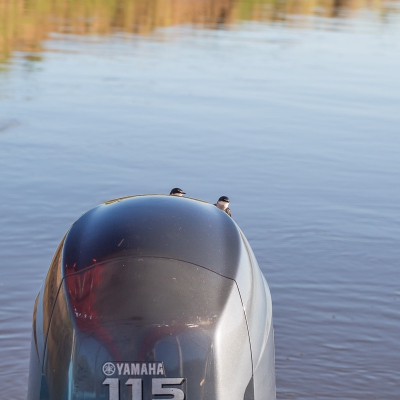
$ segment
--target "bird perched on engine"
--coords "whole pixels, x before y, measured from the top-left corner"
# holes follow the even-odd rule
[[[170,195],[178,196],[181,197],[185,194],[186,194],[182,189],[178,188],[174,188],[170,191]]]
[[[232,216],[231,213],[229,206],[230,201],[228,197],[226,196],[221,196],[218,200],[216,204],[214,204],[215,206],[226,213],[231,217]]]

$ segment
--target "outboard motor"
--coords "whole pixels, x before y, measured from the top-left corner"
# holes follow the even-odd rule
[[[165,399],[188,400],[270,400],[276,399],[272,310],[270,292],[250,247],[242,232],[228,215],[211,204],[197,200],[173,196],[151,195],[128,197],[107,202],[92,209],[75,222],[60,243],[34,306],[28,394],[28,400],[144,400]]]

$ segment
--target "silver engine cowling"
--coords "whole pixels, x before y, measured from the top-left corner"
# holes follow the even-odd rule
[[[28,400],[148,400],[159,399],[198,400],[271,400],[276,399],[272,307],[269,289],[246,238],[232,219],[213,205],[197,200],[173,196],[149,195],[114,200],[98,206],[86,213],[73,224],[59,245],[46,278],[35,302],[28,393]]]

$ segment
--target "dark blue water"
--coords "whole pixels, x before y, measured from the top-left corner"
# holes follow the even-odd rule
[[[23,52],[15,53],[9,65],[0,71],[0,340],[1,399],[25,399],[33,303],[59,240],[78,216],[99,203],[115,197],[144,193],[168,193],[172,187],[181,186],[190,196],[213,202],[221,195],[229,195],[233,216],[248,238],[270,286],[273,302],[276,350],[277,399],[400,399],[400,310],[400,246],[400,20],[395,16],[388,22],[379,21],[367,12],[352,20],[312,18],[308,30],[276,24],[243,23],[228,30],[215,31],[185,27],[166,28],[146,37],[119,34],[103,37],[82,37],[54,34],[43,45],[42,61],[28,61]]]

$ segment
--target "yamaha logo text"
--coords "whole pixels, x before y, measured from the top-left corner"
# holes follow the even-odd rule
[[[108,362],[104,364],[102,369],[104,374],[107,376],[118,375],[130,375],[134,376],[139,375],[145,376],[147,375],[160,376],[158,375],[164,376],[165,374],[164,367],[162,362],[128,362],[116,363]]]

